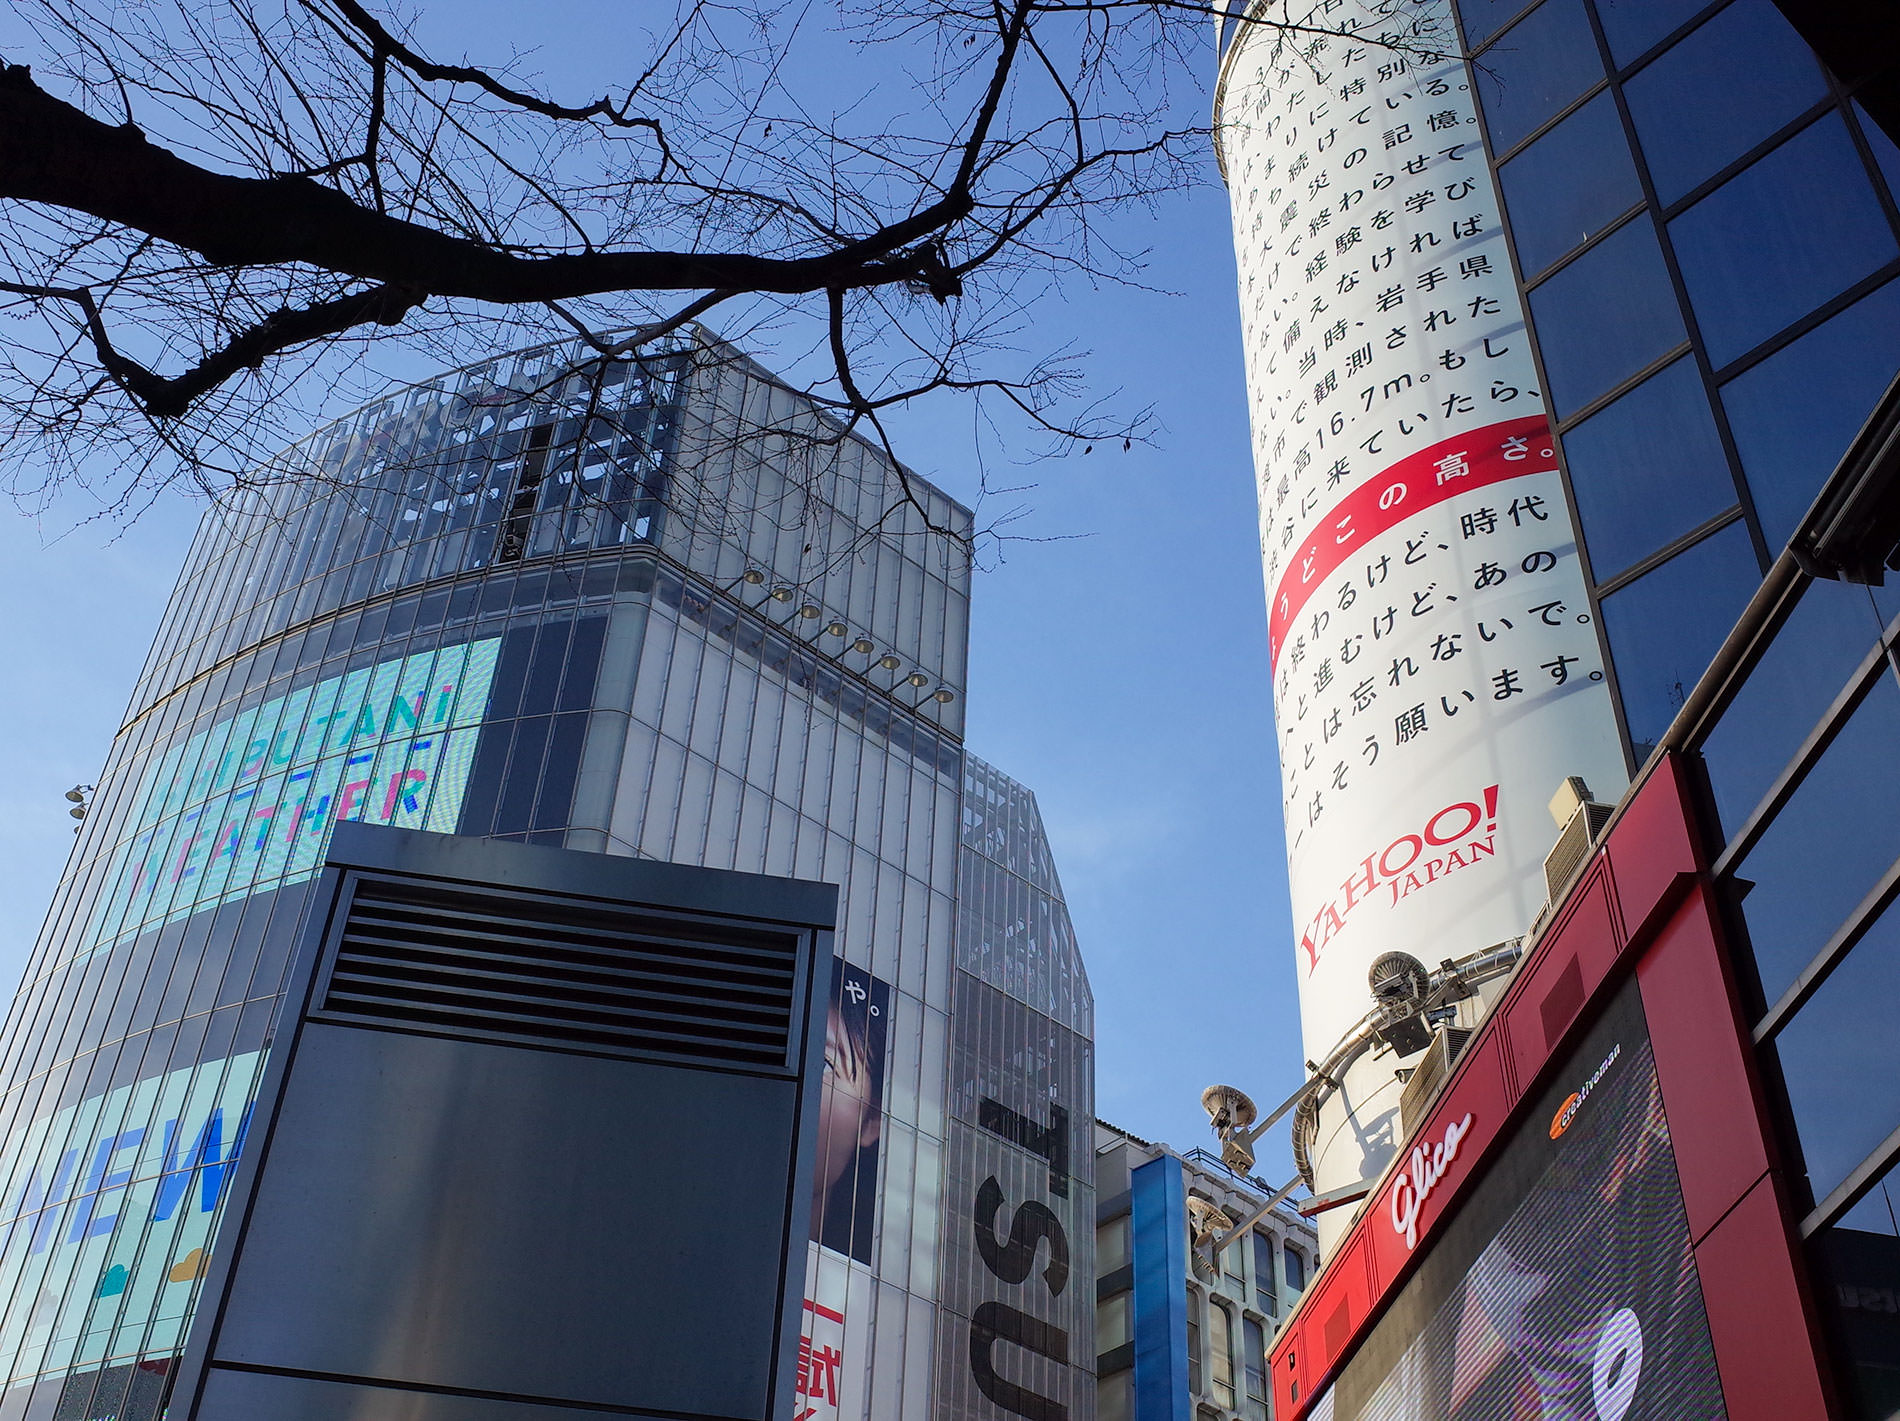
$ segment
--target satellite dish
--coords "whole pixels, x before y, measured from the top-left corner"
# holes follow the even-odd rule
[[[1190,1196],[1186,1205],[1197,1246],[1210,1243],[1221,1234],[1231,1229],[1234,1221],[1225,1211],[1207,1200]]]
[[[1217,1134],[1233,1129],[1244,1129],[1257,1119],[1257,1110],[1251,1098],[1237,1087],[1216,1084],[1202,1091],[1201,1102],[1208,1115]]]
[[[1368,973],[1368,981],[1372,994],[1381,1004],[1406,1005],[1422,1002],[1430,988],[1430,974],[1424,964],[1410,954],[1396,951],[1383,954],[1372,963]]]

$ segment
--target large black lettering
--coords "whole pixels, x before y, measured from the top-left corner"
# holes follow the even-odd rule
[[[1051,1192],[1066,1199],[1069,1194],[1069,1111],[1052,1103],[1049,1108],[1049,1125],[1041,1127],[1025,1116],[989,1097],[979,1100],[978,1123],[984,1129],[1046,1160],[1050,1164],[1049,1183]]]
[[[997,1341],[1007,1342],[1063,1365],[1069,1361],[1069,1338],[1066,1332],[1003,1303],[985,1302],[973,1310],[969,1354],[973,1377],[983,1394],[1000,1408],[1031,1421],[1067,1421],[1068,1409],[1062,1403],[1004,1379],[996,1371],[991,1354]]]
[[[1051,1258],[1043,1274],[1052,1295],[1058,1296],[1065,1290],[1070,1270],[1070,1251],[1066,1234],[1054,1212],[1036,1200],[1023,1203],[1015,1210],[1007,1243],[1000,1242],[995,1227],[996,1217],[1006,1202],[997,1178],[990,1176],[980,1185],[975,1204],[974,1226],[977,1248],[988,1268],[996,1277],[1010,1284],[1022,1284],[1034,1268],[1040,1241],[1048,1240]]]

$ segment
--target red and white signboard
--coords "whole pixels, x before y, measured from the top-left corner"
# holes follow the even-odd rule
[[[1306,1053],[1319,1060],[1370,1007],[1365,971],[1379,953],[1401,948],[1432,964],[1524,932],[1544,897],[1540,866],[1556,834],[1545,807],[1563,776],[1582,775],[1600,797],[1620,792],[1625,774],[1571,520],[1477,124],[1468,66],[1429,53],[1456,50],[1447,3],[1322,0],[1290,31],[1258,26],[1240,38],[1222,97],[1222,137],[1239,260],[1287,843]]]
[[[846,1353],[845,1318],[841,1311],[808,1298],[803,1301],[804,1318],[797,1350],[794,1421],[836,1421],[840,1414],[841,1387]]]

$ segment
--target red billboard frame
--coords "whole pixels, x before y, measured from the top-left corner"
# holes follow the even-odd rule
[[[1634,973],[1645,1010],[1725,1402],[1730,1421],[1774,1421],[1836,1414],[1785,1178],[1731,968],[1684,765],[1673,753],[1659,760],[1630,796],[1502,997],[1469,1044],[1434,1107],[1387,1170],[1340,1246],[1276,1338],[1269,1358],[1274,1414],[1283,1421],[1298,1421],[1343,1366],[1517,1126],[1528,1101],[1549,1083],[1548,1070],[1594,1017],[1596,1006]]]

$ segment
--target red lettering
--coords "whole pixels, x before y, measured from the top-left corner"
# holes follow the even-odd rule
[[[1426,826],[1425,840],[1434,846],[1442,846],[1454,843],[1468,835],[1483,819],[1483,810],[1477,805],[1467,801],[1446,807],[1433,816]],[[1469,816],[1463,826],[1454,832],[1441,835],[1437,827],[1446,816],[1463,813]]]
[[[1381,874],[1387,877],[1395,877],[1406,870],[1417,860],[1423,849],[1423,844],[1417,835],[1405,835],[1388,846],[1380,856],[1379,867]],[[1412,852],[1403,862],[1395,866],[1389,864],[1389,858],[1392,851],[1409,842]]]
[[[1368,856],[1355,874],[1348,878],[1342,889],[1345,899],[1345,906],[1348,913],[1355,906],[1361,897],[1370,895],[1377,883],[1378,875],[1374,872],[1372,856]]]

